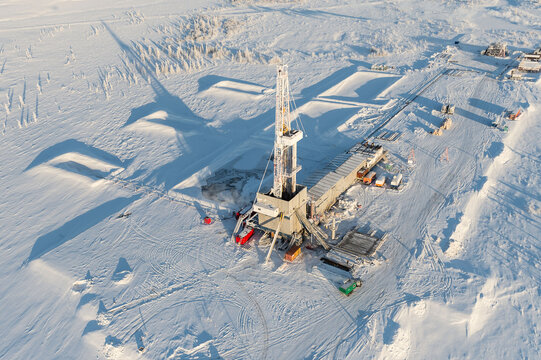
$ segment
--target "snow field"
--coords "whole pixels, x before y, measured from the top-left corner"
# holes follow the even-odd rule
[[[6,17],[0,21],[0,120],[1,126],[0,196],[0,307],[2,315],[0,358],[317,359],[535,358],[539,351],[539,160],[539,80],[512,83],[501,78],[519,52],[537,47],[539,9],[532,3],[509,4],[505,1],[436,3],[331,1],[299,2],[263,1],[244,2],[152,3],[139,0],[114,2],[14,2],[0,5]],[[338,231],[341,236],[356,226],[388,233],[389,240],[357,270],[364,286],[347,298],[338,293],[334,279],[319,270],[321,253],[304,250],[300,260],[285,264],[277,251],[267,266],[262,265],[268,248],[253,243],[247,250],[228,243],[234,224],[231,213],[253,199],[273,144],[275,62],[289,63],[291,87],[306,137],[299,143],[300,181],[360,139],[374,139],[381,130],[401,132],[399,141],[381,143],[390,152],[389,163],[378,166],[378,173],[404,173],[406,187],[399,192],[355,184],[334,210],[342,216]],[[522,107],[527,112],[504,133],[489,126],[502,112]],[[512,57],[503,59],[484,58],[479,52],[495,39],[509,42]],[[439,138],[429,134],[444,121],[439,109],[445,101],[457,105],[452,127]],[[394,68],[383,73],[369,70],[377,62]],[[415,152],[415,166],[406,163],[412,148]],[[202,226],[203,216],[212,216],[214,224]],[[270,166],[263,188],[270,185]]]

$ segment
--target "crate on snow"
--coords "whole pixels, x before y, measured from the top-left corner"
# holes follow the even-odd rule
[[[292,261],[296,258],[301,254],[301,249],[299,246],[295,245],[293,245],[286,253],[284,259],[287,261]]]
[[[357,288],[361,288],[362,284],[361,280],[357,279],[349,279],[339,286],[339,290],[344,294],[348,296]]]

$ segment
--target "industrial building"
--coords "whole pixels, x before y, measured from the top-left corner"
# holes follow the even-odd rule
[[[308,188],[309,212],[309,216],[321,215],[333,205],[339,196],[353,184],[357,181],[358,172],[362,176],[369,171],[384,157],[386,153],[383,148],[379,145],[364,143],[358,143],[346,152],[338,155],[323,168],[314,172],[304,183]]]

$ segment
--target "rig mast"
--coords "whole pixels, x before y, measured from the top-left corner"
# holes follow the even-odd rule
[[[301,166],[297,166],[297,142],[301,140],[303,136],[302,131],[291,129],[290,97],[287,65],[278,65],[277,72],[276,103],[275,128],[274,157],[274,182],[272,190],[274,197],[288,200],[292,198],[296,192],[296,173],[301,170]]]

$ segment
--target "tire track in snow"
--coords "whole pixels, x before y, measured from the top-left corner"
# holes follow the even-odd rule
[[[264,336],[262,348],[261,353],[261,359],[265,360],[267,357],[269,345],[269,332],[267,322],[264,314],[258,301],[253,297],[236,277],[228,273],[227,276],[231,277],[237,284],[240,289],[245,293],[257,312],[262,322],[262,325],[264,329]]]
[[[435,250],[431,240],[428,236],[424,236],[425,240],[423,242],[423,247],[428,259],[430,264],[435,272],[441,275],[443,281],[441,283],[437,283],[437,287],[440,291],[444,301],[447,301],[451,296],[452,281],[452,277],[447,270],[443,262]]]
[[[108,313],[112,316],[117,316],[122,313],[145,305],[148,313],[159,312],[153,304],[157,300],[161,299],[182,290],[191,291],[195,290],[200,293],[199,299],[207,299],[205,291],[214,293],[214,298],[224,306],[227,302],[234,304],[240,310],[237,319],[237,330],[234,336],[240,336],[241,339],[249,337],[255,332],[252,326],[248,326],[251,322],[244,304],[251,303],[253,308],[260,318],[265,335],[260,353],[263,358],[267,358],[269,333],[265,317],[259,303],[244,287],[237,279],[226,270],[226,275],[236,280],[230,284],[233,288],[237,287],[247,296],[238,301],[231,301],[231,294],[226,295],[216,289],[221,286],[210,275],[202,278],[178,282],[166,288],[109,309]],[[136,222],[130,217],[131,230],[142,239],[153,244],[152,249],[161,249],[166,246],[166,254],[172,252],[178,254],[172,247],[173,242],[164,240],[148,233]],[[208,251],[203,251],[200,245],[196,252],[192,247],[190,252],[186,251],[181,252],[181,256],[190,257],[200,263],[206,272],[208,264],[219,269],[224,268],[224,263],[220,263],[212,259],[220,257],[218,253],[207,255]],[[151,268],[158,275],[166,276],[169,270],[179,273],[184,273],[189,277],[188,271],[184,268],[174,265],[165,270],[155,264],[155,259],[159,256],[152,251],[148,255]],[[134,330],[140,326],[137,317],[132,322],[132,327],[128,324],[122,328],[124,333]],[[249,354],[250,344],[243,341],[244,345],[238,350],[247,352],[249,358],[253,356]],[[205,279],[214,286],[203,290],[201,286]],[[147,285],[153,289],[157,287],[152,284]],[[237,298],[240,292],[233,292]],[[177,264],[188,262],[177,261]],[[228,264],[231,265],[234,259]],[[177,303],[184,304],[189,302]]]

